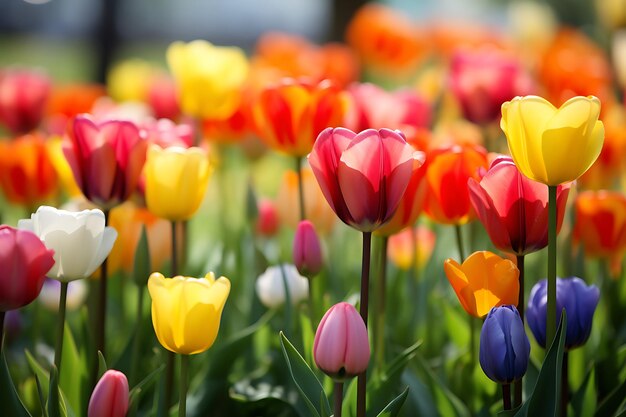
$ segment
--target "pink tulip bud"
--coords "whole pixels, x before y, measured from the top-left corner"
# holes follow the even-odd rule
[[[299,272],[304,276],[311,278],[318,274],[321,270],[323,266],[322,252],[318,235],[313,224],[309,220],[304,220],[299,223],[296,230],[293,243],[293,261]]]
[[[271,200],[265,199],[260,199],[258,203],[258,217],[256,225],[256,229],[259,234],[268,237],[275,235],[279,228],[279,220],[276,206]]]
[[[366,327],[360,315],[352,305],[342,301],[330,308],[323,317],[317,329],[314,341],[313,353],[315,362],[319,369],[336,380],[341,380],[355,376],[363,372],[367,369],[370,357],[369,339]]]
[[[89,402],[88,413],[88,417],[122,417],[126,416],[129,405],[129,386],[126,376],[121,372],[114,370],[108,370],[103,375],[94,389]]]

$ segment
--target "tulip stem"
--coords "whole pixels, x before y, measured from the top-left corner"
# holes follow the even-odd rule
[[[367,329],[368,317],[369,281],[371,248],[371,232],[363,232],[362,272],[361,277],[360,308],[360,314]],[[357,384],[357,417],[365,417],[366,413],[366,371],[365,371],[358,375]]]
[[[3,352],[4,332],[4,331],[5,311],[0,311],[0,357],[2,353]]]
[[[334,412],[333,417],[341,417],[342,413],[343,391],[343,382],[335,382],[334,385]]]
[[[188,384],[188,375],[189,355],[183,354],[180,356],[181,360],[180,375],[180,380],[179,413],[178,412],[179,417],[186,417],[186,403]]]
[[[556,331],[556,258],[557,244],[556,239],[557,229],[557,211],[556,202],[557,186],[548,186],[549,194],[548,202],[549,210],[548,235],[548,262],[547,289],[546,344],[547,349],[552,344]]]
[[[108,257],[106,257],[100,267],[100,274],[98,298],[96,322],[96,327],[95,344],[96,348],[95,353],[92,359],[92,365],[91,386],[94,388],[98,380],[99,358],[98,351],[105,355],[105,344],[107,297],[108,265]],[[109,210],[103,210],[105,218],[105,225],[108,225],[109,221]]]
[[[519,288],[518,303],[517,307],[523,326],[524,322],[524,309],[525,305],[524,282],[524,269],[525,255],[516,255],[517,266],[519,271]],[[514,400],[513,405],[516,407],[521,405],[523,397],[523,378],[521,378],[514,382]]]
[[[302,164],[303,166],[303,158],[300,156],[296,156],[296,161],[298,184],[299,207],[300,217],[301,221],[306,219],[305,206],[304,196],[303,179]]]
[[[172,398],[175,362],[175,353],[168,350],[167,355],[165,378],[164,399],[165,407],[167,410],[170,406]],[[171,221],[171,274],[173,278],[179,274],[178,267],[178,254],[177,231],[177,221]]]
[[[461,227],[458,223],[453,227],[455,227],[456,241],[461,263],[465,260],[465,256],[463,244],[463,239]]]
[[[61,368],[61,362],[63,345],[64,329],[65,318],[66,308],[66,304],[68,284],[67,282],[61,282],[60,297],[58,315],[58,319],[57,336],[55,352],[54,360],[54,364],[60,374]]]
[[[509,410],[512,408],[511,405],[511,388],[509,383],[505,383],[507,384],[502,384],[502,388],[503,408],[505,410]]]
[[[376,307],[377,315],[376,313],[375,340],[376,367],[380,373],[382,372],[385,361],[385,357],[384,353],[385,347],[384,339],[385,331],[386,287],[387,254],[388,242],[388,236],[383,236],[380,240],[380,251],[379,274],[377,282],[376,299],[377,297]]]
[[[171,261],[171,276],[174,277],[179,275],[178,266],[178,257],[177,226],[177,222],[172,220],[171,225],[171,244],[172,248]]]

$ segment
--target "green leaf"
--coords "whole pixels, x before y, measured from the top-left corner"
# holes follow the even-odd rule
[[[141,288],[146,287],[148,279],[151,272],[151,261],[149,249],[149,245],[146,228],[143,224],[141,227],[141,234],[136,249],[133,267],[133,281]]]
[[[394,399],[379,413],[377,417],[396,417],[398,414],[407,397],[409,392],[408,386],[401,394]]]
[[[416,374],[409,369],[406,369],[402,375],[402,383],[407,385],[410,390],[410,394],[408,398],[409,402],[407,405],[412,413],[409,415],[418,416],[438,416],[437,410],[434,401],[433,397],[427,385],[422,382],[417,376]]]
[[[60,406],[59,384],[58,377],[58,371],[55,365],[52,366],[50,373],[49,391],[47,403],[47,409],[49,417],[61,417]]]
[[[38,388],[41,387],[40,393],[44,393],[48,392],[48,396],[43,400],[47,403],[50,393],[50,381],[51,373],[41,366],[29,351],[25,350],[27,362],[38,383]],[[67,407],[67,401],[64,393],[62,389],[58,388],[57,392],[61,400],[60,405],[60,411],[64,417],[71,417],[75,415],[72,408]],[[56,383],[58,387],[58,374]],[[49,417],[52,417],[51,413]]]
[[[103,375],[109,368],[108,367],[105,359],[101,351],[99,349],[98,352],[98,379],[100,379]]]
[[[65,323],[64,336],[64,344],[62,354],[62,371],[59,376],[59,384],[64,395],[64,399],[71,409],[76,410],[81,410],[86,409],[86,404],[83,403],[82,389],[86,382],[87,376],[87,370],[85,360],[80,354],[78,349],[72,332],[69,325]]]
[[[571,402],[575,417],[584,417],[593,415],[597,406],[597,396],[595,380],[595,369],[591,368],[587,374],[582,384],[577,392],[574,396]]]
[[[304,398],[305,402],[314,416],[319,417],[326,411],[330,416],[330,405],[324,392],[322,385],[306,362],[286,337],[283,332],[280,332],[281,344],[282,350],[290,373],[298,389]],[[322,402],[318,409],[316,405],[318,401]]]
[[[156,381],[156,377],[165,369],[165,364],[163,364],[156,369],[147,376],[134,387],[130,391],[129,395],[130,399],[130,409],[132,406],[133,402],[140,400],[142,394],[150,385]]]
[[[406,365],[409,361],[415,357],[418,348],[422,345],[422,341],[420,340],[415,343],[407,348],[394,358],[386,367],[383,374],[383,381],[386,381],[392,378],[400,376]]]
[[[18,395],[12,380],[4,354],[2,351],[0,361],[0,404],[2,404],[2,412],[8,415],[18,417],[30,417],[30,414],[20,399]]]
[[[612,391],[608,395],[600,404],[594,415],[598,417],[610,416],[615,414],[626,397],[626,379]]]

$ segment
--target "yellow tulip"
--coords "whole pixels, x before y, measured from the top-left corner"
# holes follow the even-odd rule
[[[575,180],[587,171],[597,158],[602,148],[604,139],[604,125],[598,119],[600,111],[600,100],[592,96],[587,97],[577,96],[567,101],[559,108],[554,107],[549,101],[537,96],[517,97],[502,104],[502,117],[500,125],[506,135],[510,151],[515,163],[521,172],[530,179],[552,186]]]
[[[485,317],[493,307],[508,304],[517,305],[519,292],[519,270],[511,260],[501,258],[492,252],[480,251],[472,254],[461,264],[451,259],[447,259],[444,263],[444,270],[448,279],[459,299],[464,309],[470,314],[476,317]]]
[[[163,347],[173,352],[187,355],[201,353],[212,346],[219,330],[221,315],[230,290],[230,281],[223,276],[216,280],[214,275],[211,271],[203,278],[192,278],[179,276],[172,278],[166,278],[160,273],[152,273],[148,281],[148,288],[152,301],[152,321],[157,338]]]
[[[180,221],[187,220],[193,216],[198,209],[204,197],[211,172],[207,152],[200,148],[194,147],[188,148],[174,147],[162,148],[157,145],[152,145],[148,151],[146,162],[144,167],[146,204],[149,210],[157,216],[172,221]]]
[[[248,72],[248,62],[246,56],[240,48],[232,47],[219,47],[202,40],[196,40],[189,43],[175,42],[170,45],[166,53],[168,64],[179,90],[179,100],[183,113],[198,118],[225,119],[232,115],[237,108],[240,100],[242,84],[246,81]]]

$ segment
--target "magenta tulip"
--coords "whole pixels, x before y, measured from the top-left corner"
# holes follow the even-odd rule
[[[3,224],[0,228],[0,278],[0,313],[19,308],[30,303],[40,294],[45,278],[45,274],[50,270],[54,263],[54,251],[47,249],[43,242],[33,232],[17,229]]]
[[[129,403],[129,385],[126,376],[121,372],[113,370],[106,371],[98,382],[92,393],[89,403],[88,410],[88,417],[125,417],[128,411]]]
[[[372,232],[391,219],[395,212],[415,170],[420,166],[419,159],[420,154],[409,145],[401,132],[388,129],[375,130],[371,129],[356,133],[344,128],[328,128],[320,133],[308,158],[314,174],[326,199],[339,218],[345,223],[362,232]]]
[[[36,128],[42,120],[51,89],[51,80],[47,75],[38,70],[14,69],[0,71],[0,124],[4,125],[14,133],[19,134],[26,133]]]
[[[469,193],[471,203],[494,245],[501,250],[519,255],[523,255],[540,250],[546,246],[548,241],[548,188],[543,184],[529,179],[520,172],[510,157],[500,156],[493,161],[490,168],[479,182],[472,178],[468,180]],[[557,195],[557,231],[562,223],[570,184],[558,186]]]
[[[104,210],[109,209],[127,200],[137,187],[139,179],[146,157],[148,142],[141,137],[138,127],[130,121],[110,120],[95,122],[86,114],[75,116],[68,128],[68,134],[70,141],[64,144],[64,153],[71,167],[77,184],[86,198]]]
[[[298,225],[295,234],[293,244],[293,261],[300,274],[309,278],[313,277],[319,273],[323,267],[323,262],[321,246],[319,238],[314,226],[309,220],[303,220]]]
[[[340,302],[329,309],[323,317],[317,329],[314,341],[313,354],[315,362],[319,369],[336,380],[340,381],[360,374],[367,369],[370,357],[370,350],[367,330],[362,318],[351,304],[344,302]]]

